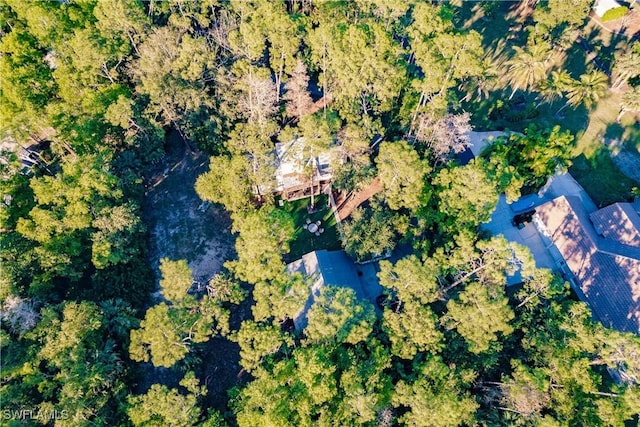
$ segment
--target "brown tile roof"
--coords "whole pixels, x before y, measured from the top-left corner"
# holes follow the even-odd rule
[[[607,239],[611,239],[623,244],[636,247],[640,247],[640,217],[633,207],[630,203],[615,203],[591,214],[590,218],[597,232]]]
[[[629,246],[614,240],[603,238],[597,234],[580,200],[572,196],[561,196],[536,208],[537,215],[544,227],[543,233],[549,237],[561,253],[567,265],[579,282],[581,295],[591,307],[593,312],[605,325],[619,330],[640,333],[640,248]],[[606,212],[601,215],[606,218]]]

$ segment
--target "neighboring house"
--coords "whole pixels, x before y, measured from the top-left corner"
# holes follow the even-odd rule
[[[549,242],[544,242],[540,234],[534,225],[529,222],[518,227],[513,224],[517,216],[529,213],[545,203],[563,195],[573,196],[579,199],[589,212],[594,212],[598,209],[586,193],[569,173],[559,173],[549,179],[548,183],[536,194],[526,195],[511,204],[507,203],[505,195],[501,195],[489,222],[480,226],[495,236],[502,235],[509,241],[523,245],[529,248],[533,256],[537,268],[557,269],[558,263],[562,261],[561,253],[548,246]],[[517,285],[523,281],[518,271],[515,275],[507,277],[508,285]]]
[[[32,173],[34,166],[38,165],[42,168],[47,170],[48,166],[51,164],[52,160],[47,161],[43,155],[49,150],[50,142],[44,139],[53,132],[47,131],[41,135],[36,136],[30,141],[28,141],[26,145],[18,143],[14,138],[10,136],[6,137],[0,141],[0,163],[4,164],[8,164],[6,154],[10,153],[14,153],[21,164],[21,173],[28,175]],[[50,157],[50,153],[47,155]]]
[[[280,193],[283,198],[290,201],[308,197],[322,193],[332,181],[333,177],[331,167],[335,154],[335,150],[329,150],[312,158],[306,157],[304,138],[298,138],[290,143],[276,143],[276,184],[275,191]]]
[[[312,279],[310,294],[304,306],[293,320],[297,330],[303,330],[307,323],[307,313],[322,288],[329,285],[354,289],[357,297],[362,300],[368,300],[375,306],[377,297],[382,293],[382,288],[378,281],[374,265],[356,265],[344,251],[332,251],[320,250],[304,254],[302,258],[287,265],[287,268],[291,274],[298,272]]]
[[[621,4],[614,0],[596,0],[595,5],[594,3],[593,9],[596,15],[601,18],[608,10],[621,7]]]
[[[560,196],[537,207],[534,222],[544,239],[559,252],[573,277],[567,277],[580,298],[589,304],[595,316],[606,326],[622,331],[629,331],[640,334],[640,204],[617,203],[589,214],[578,197],[572,196]]]

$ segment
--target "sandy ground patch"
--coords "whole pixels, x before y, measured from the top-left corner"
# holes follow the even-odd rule
[[[625,175],[639,183],[640,183],[640,152],[632,150],[626,147],[624,147],[620,140],[616,139],[611,140],[605,140],[605,144],[609,147],[612,160],[620,170]]]
[[[219,206],[203,202],[195,192],[194,185],[197,177],[208,169],[209,156],[203,153],[185,153],[182,145],[174,140],[164,164],[158,166],[157,172],[148,182],[144,210],[144,219],[149,231],[149,261],[156,274],[156,291],[152,297],[151,305],[162,299],[159,287],[159,260],[164,257],[174,260],[186,259],[191,269],[195,281],[204,284],[221,269],[225,261],[235,257],[235,238],[231,232],[231,221],[228,213]],[[203,361],[195,367],[198,377],[207,388],[206,406],[224,410],[228,401],[227,390],[244,380],[239,363],[239,346],[224,337],[214,337],[209,342],[196,346],[189,355]],[[169,387],[176,387],[183,374],[177,367],[169,369],[155,367],[149,363],[139,365],[139,375],[136,391],[144,394],[153,383],[165,384]],[[237,329],[242,321],[250,316],[250,297],[238,307],[232,307],[231,318],[231,329]]]
[[[201,282],[206,281],[221,270],[224,261],[234,256],[234,239],[231,233],[231,221],[227,213],[218,206],[203,202],[194,191],[194,184],[198,176],[208,168],[208,156],[202,153],[186,154],[183,159],[164,171],[152,184],[147,196],[145,211],[146,220],[150,231],[149,256],[152,266],[159,275],[159,260],[165,257],[173,260],[186,259],[191,269],[195,280]]]

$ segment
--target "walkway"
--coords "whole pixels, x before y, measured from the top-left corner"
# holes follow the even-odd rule
[[[615,35],[619,35],[631,39],[639,35],[640,33],[640,12],[638,12],[640,7],[630,10],[625,17],[603,23],[599,17],[593,12],[588,16],[597,26],[606,31]]]
[[[379,177],[376,177],[369,186],[356,193],[350,193],[345,196],[339,196],[335,202],[337,206],[337,213],[340,221],[342,221],[349,217],[354,210],[363,203],[382,190],[382,185]]]

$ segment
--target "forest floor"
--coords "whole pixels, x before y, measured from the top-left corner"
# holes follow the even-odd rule
[[[160,278],[159,269],[159,260],[164,257],[174,260],[186,259],[196,282],[205,285],[212,276],[221,271],[224,261],[235,257],[235,238],[231,232],[231,218],[221,206],[203,202],[194,190],[196,178],[208,169],[209,156],[201,152],[189,152],[176,132],[171,132],[167,135],[166,148],[167,156],[148,180],[144,211],[144,219],[149,231],[149,261],[156,274],[156,291],[153,303],[160,299],[158,284]],[[194,355],[202,360],[197,375],[208,390],[206,404],[223,411],[228,401],[227,390],[244,380],[239,363],[239,346],[225,337],[215,337],[195,350]],[[169,369],[159,368],[148,363],[140,365],[138,392],[143,393],[155,382],[176,388],[183,373],[176,367]],[[251,302],[249,298],[238,307],[232,308],[231,329],[238,330],[241,321],[250,317]]]
[[[208,169],[208,155],[201,152],[191,153],[174,146],[172,141],[167,148],[168,153],[163,169],[150,179],[144,211],[146,224],[150,232],[149,253],[150,261],[159,281],[159,260],[164,257],[174,260],[186,259],[196,282],[205,283],[214,275],[220,271],[224,262],[234,256],[234,238],[231,232],[231,220],[228,214],[219,206],[204,202],[199,197],[195,191],[194,186],[197,177]]]

